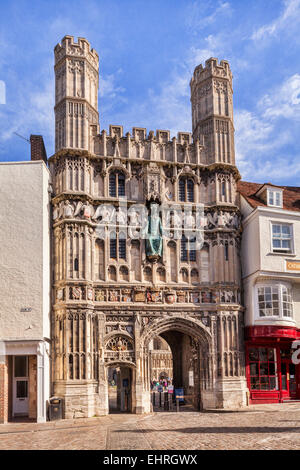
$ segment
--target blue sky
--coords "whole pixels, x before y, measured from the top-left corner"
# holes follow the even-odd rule
[[[270,181],[276,184],[300,185],[300,141],[299,134],[300,110],[300,0],[70,0],[66,1],[52,0],[0,0],[0,103],[3,101],[3,82],[6,88],[6,103],[0,105],[0,161],[29,160],[29,144],[15,135],[14,131],[28,138],[31,133],[44,135],[48,156],[54,152],[54,93],[53,48],[65,34],[87,38],[100,55],[100,79],[99,98],[100,126],[107,129],[110,123],[123,125],[126,133],[134,126],[146,127],[148,131],[158,129],[170,129],[172,137],[179,131],[191,131],[191,119],[189,81],[195,66],[212,56],[229,61],[234,77],[234,108],[236,153],[237,163],[244,180],[263,182]]]

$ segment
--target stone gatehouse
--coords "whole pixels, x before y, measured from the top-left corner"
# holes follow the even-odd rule
[[[167,342],[172,352],[174,386],[183,389],[197,408],[243,406],[246,402],[246,390],[243,343],[243,310],[240,299],[240,239],[241,229],[237,195],[237,183],[240,178],[235,162],[232,91],[232,76],[228,62],[212,58],[196,68],[191,79],[192,133],[182,132],[172,139],[168,130],[148,131],[137,126],[124,135],[122,125],[111,125],[108,132],[100,131],[98,109],[98,55],[86,39],[66,36],[55,48],[56,99],[55,104],[56,150],[49,161],[53,185],[53,298],[52,323],[53,393],[64,398],[66,418],[109,413],[108,386],[108,372],[111,367],[119,370],[120,394],[126,397],[127,410],[137,413],[149,412],[151,408],[150,391],[150,344],[158,335]]]

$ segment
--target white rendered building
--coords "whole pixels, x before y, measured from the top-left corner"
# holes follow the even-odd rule
[[[0,163],[0,230],[1,252],[0,277],[0,423],[21,416],[26,416],[41,422],[46,421],[46,403],[49,397],[50,377],[49,353],[50,349],[50,261],[49,190],[50,176],[48,168],[38,154],[39,149],[44,149],[42,138],[38,136],[31,136],[31,145],[32,161]]]
[[[266,184],[240,182],[239,187],[243,220],[242,253],[242,274],[244,291],[246,356],[246,373],[251,403],[278,402],[299,398],[300,394],[299,366],[292,361],[292,342],[300,337],[300,187],[282,187]]]

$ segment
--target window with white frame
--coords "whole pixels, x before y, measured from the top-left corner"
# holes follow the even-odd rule
[[[260,318],[263,317],[292,318],[293,314],[292,303],[292,299],[291,288],[285,285],[281,284],[274,285],[266,285],[257,287],[257,293],[258,315]]]
[[[278,190],[268,189],[267,193],[268,197],[268,204],[269,206],[282,207],[282,191]]]
[[[291,289],[285,286],[282,286],[282,311],[283,317],[292,317],[292,300]]]
[[[292,225],[290,224],[272,223],[272,251],[280,253],[287,253],[292,252],[293,247],[292,246]]]

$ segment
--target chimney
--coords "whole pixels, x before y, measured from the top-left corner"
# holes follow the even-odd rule
[[[47,156],[43,138],[41,135],[30,135],[31,153],[31,159],[32,161],[43,160],[47,166]]]

